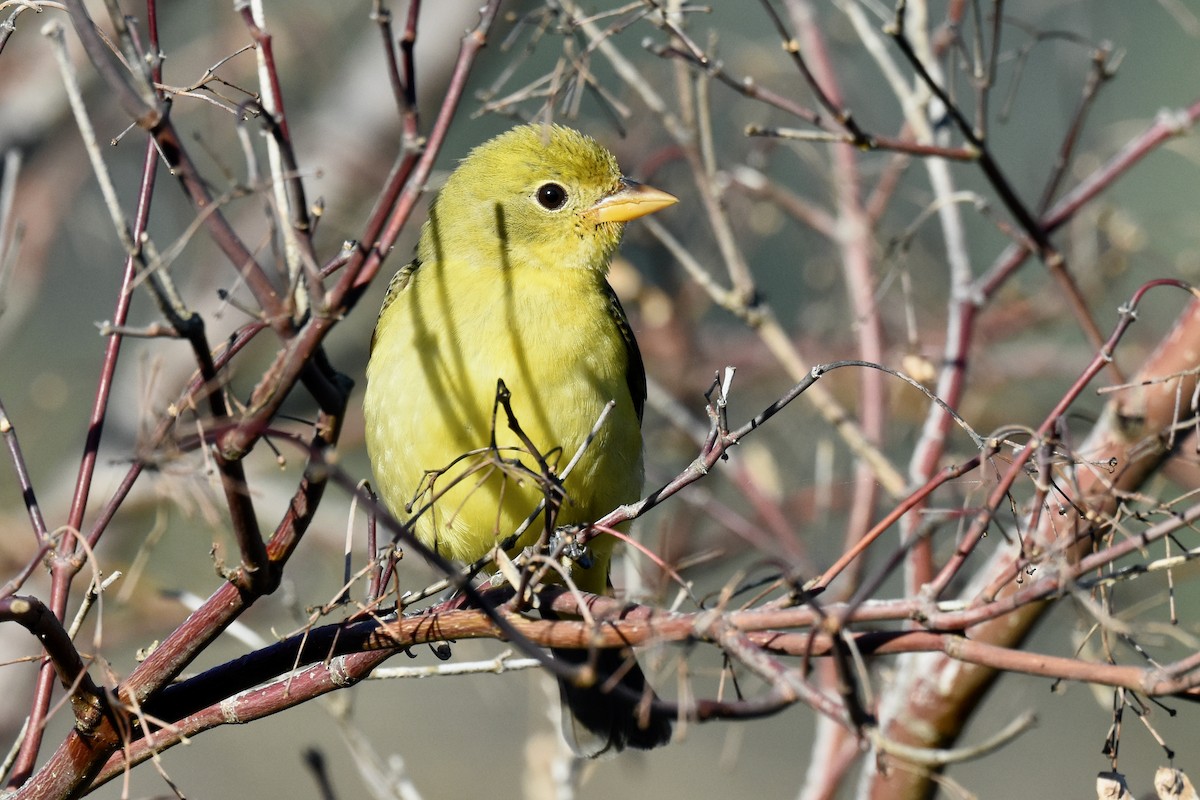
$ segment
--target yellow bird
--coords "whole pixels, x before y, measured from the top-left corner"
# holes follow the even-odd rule
[[[468,563],[485,556],[533,514],[546,497],[538,455],[559,475],[578,452],[609,403],[614,404],[594,438],[562,482],[565,495],[553,524],[559,526],[589,523],[641,495],[643,470],[640,424],[646,393],[644,368],[634,336],[605,274],[626,222],[678,202],[674,196],[623,178],[613,155],[591,138],[562,126],[526,125],[511,130],[475,148],[446,181],[423,228],[416,259],[398,272],[390,284],[374,334],[364,403],[367,447],[380,494],[392,513],[411,524],[420,541],[450,559]],[[636,697],[648,691],[643,673],[629,655],[609,649],[599,654],[594,687],[576,687],[560,681],[564,706],[564,734],[578,754],[593,756],[627,746],[646,749],[668,742],[672,723],[662,715],[638,715]],[[585,592],[606,593],[614,539],[606,535],[592,539],[587,556],[566,562],[571,580]],[[532,450],[509,426],[495,402],[500,379],[511,394],[511,409]],[[535,543],[545,523],[539,515],[510,552]],[[636,699],[601,691],[600,686],[615,673]],[[578,665],[587,662],[585,651],[555,650],[556,657]]]

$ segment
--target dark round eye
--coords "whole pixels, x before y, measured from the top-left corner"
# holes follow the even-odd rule
[[[546,183],[538,188],[536,195],[537,200],[540,205],[547,210],[554,211],[560,209],[565,203],[567,199],[567,192],[562,186],[556,183]]]

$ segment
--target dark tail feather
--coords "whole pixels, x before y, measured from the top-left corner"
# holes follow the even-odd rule
[[[560,678],[559,685],[563,709],[562,727],[564,736],[574,752],[579,755],[594,758],[606,753],[615,753],[625,748],[650,749],[667,744],[672,736],[672,721],[669,715],[643,708],[643,697],[655,698],[643,672],[628,649],[603,649],[595,652],[594,668],[597,680],[589,687],[580,687]],[[556,659],[575,666],[586,666],[591,655],[587,649],[551,649]],[[614,675],[620,675],[617,686],[605,690]]]

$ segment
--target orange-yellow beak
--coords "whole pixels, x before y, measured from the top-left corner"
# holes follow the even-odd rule
[[[587,216],[599,222],[627,222],[670,206],[678,202],[676,197],[666,192],[623,178],[621,189],[599,201],[585,212]]]

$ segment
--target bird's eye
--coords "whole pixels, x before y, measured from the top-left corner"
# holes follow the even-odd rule
[[[553,211],[560,209],[565,203],[567,199],[567,193],[563,186],[556,183],[546,183],[538,188],[536,195],[537,202],[544,208],[548,210]]]

